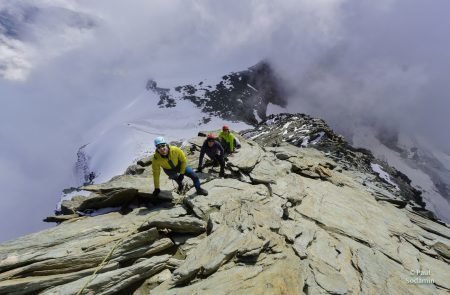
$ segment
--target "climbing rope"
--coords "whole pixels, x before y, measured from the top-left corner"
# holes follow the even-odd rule
[[[175,180],[172,179],[172,184],[174,188],[174,191],[178,193],[180,195],[185,195],[189,189],[189,187],[187,183],[186,182],[182,182],[181,189],[180,191],[178,184]]]
[[[110,251],[104,258],[94,271],[93,273],[80,290],[76,295],[81,295],[82,293],[86,288],[94,279],[96,275],[106,264],[116,249],[125,239],[134,234],[138,232],[138,229],[142,227],[152,216],[149,216],[148,218],[144,220],[142,224],[138,226],[135,230],[124,236],[120,239],[115,244]]]
[[[178,184],[173,180],[172,179],[173,188],[174,186],[174,191],[178,193],[176,194],[182,195],[180,196],[182,197],[177,200],[173,200],[174,204],[174,205],[178,205],[183,204],[186,197],[186,194],[189,189],[189,187],[187,183],[185,182],[182,183],[182,187],[181,192],[178,188]]]
[[[101,262],[94,271],[93,273],[84,285],[76,295],[81,295],[82,293],[86,288],[93,280],[96,275],[106,264],[112,255],[115,250],[124,240],[126,238],[137,232],[139,228],[145,224],[151,217],[150,215],[150,217],[146,219],[143,223],[132,232],[118,240],[111,250],[110,251]],[[190,189],[189,188],[187,184],[188,183],[182,182],[182,188],[180,192],[178,189],[179,188],[175,186],[174,182],[178,185],[175,180],[172,179],[172,183],[174,187],[174,190],[179,194],[183,196],[185,196],[186,192]],[[181,203],[183,201],[184,197],[181,199]]]
[[[88,284],[92,282],[98,271],[100,271],[106,264],[106,262],[111,256],[114,251],[123,240],[124,238],[130,236],[128,235],[119,240],[114,246],[111,250],[105,257],[101,263],[99,265],[94,271],[90,278],[88,279],[84,285],[77,294],[77,295],[81,295],[82,293],[88,285]]]

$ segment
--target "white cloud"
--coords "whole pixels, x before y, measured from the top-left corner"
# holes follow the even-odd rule
[[[0,77],[6,78],[4,79],[21,81],[25,80],[32,67],[29,56],[31,50],[26,47],[21,41],[9,39],[2,35],[0,35]]]
[[[0,8],[0,77],[14,81],[25,81],[36,65],[52,62],[56,57],[81,46],[92,36],[91,31],[95,23],[93,18],[79,11],[72,10],[66,1],[32,1],[21,0],[17,1],[5,1]]]

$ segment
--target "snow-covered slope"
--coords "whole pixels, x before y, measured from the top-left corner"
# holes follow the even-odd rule
[[[358,127],[353,130],[354,134],[352,139],[353,145],[371,150],[375,157],[384,160],[409,177],[412,185],[421,191],[428,210],[433,211],[437,216],[447,223],[450,223],[450,205],[448,193],[445,189],[448,185],[450,172],[448,164],[448,156],[422,141],[417,138],[410,137],[405,134],[400,135],[396,140],[387,141],[386,139],[380,140],[379,137],[372,128],[366,127]],[[441,183],[442,187],[440,189],[436,184]]]
[[[246,70],[217,77],[209,77],[198,83],[166,88],[159,87],[154,79],[148,81],[144,91],[138,96],[86,132],[85,143],[78,152],[75,170],[79,180],[78,185],[88,182],[104,182],[116,175],[123,173],[128,166],[138,159],[153,153],[153,139],[157,136],[164,136],[167,141],[182,141],[195,135],[202,130],[213,130],[220,129],[224,123],[228,124],[234,131],[249,128],[251,124],[256,124],[265,118],[268,104],[284,105],[277,79],[267,63],[262,62]]]
[[[194,136],[201,130],[213,130],[220,129],[222,125],[226,123],[234,130],[240,130],[250,126],[242,122],[235,123],[225,121],[214,116],[206,124],[202,119],[205,115],[191,102],[184,100],[180,100],[175,107],[169,108],[158,107],[159,95],[152,91],[146,91],[129,103],[92,128],[85,136],[87,144],[80,149],[82,156],[76,166],[77,172],[80,178],[80,184],[87,181],[91,172],[95,174],[94,182],[104,182],[116,175],[122,174],[128,166],[138,159],[154,152],[153,139],[158,136],[164,136],[167,141],[183,141]]]

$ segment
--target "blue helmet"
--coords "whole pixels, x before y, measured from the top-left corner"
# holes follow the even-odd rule
[[[155,147],[161,144],[166,144],[166,142],[164,138],[160,136],[155,138],[154,143]]]

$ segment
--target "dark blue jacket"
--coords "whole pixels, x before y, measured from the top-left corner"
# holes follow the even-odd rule
[[[208,145],[208,141],[206,139],[203,144],[200,152],[199,163],[199,168],[200,166],[201,168],[205,152],[208,156],[208,157],[214,160],[217,157],[222,158],[224,154],[224,150],[222,146],[218,141],[214,141],[214,145],[210,148]]]

